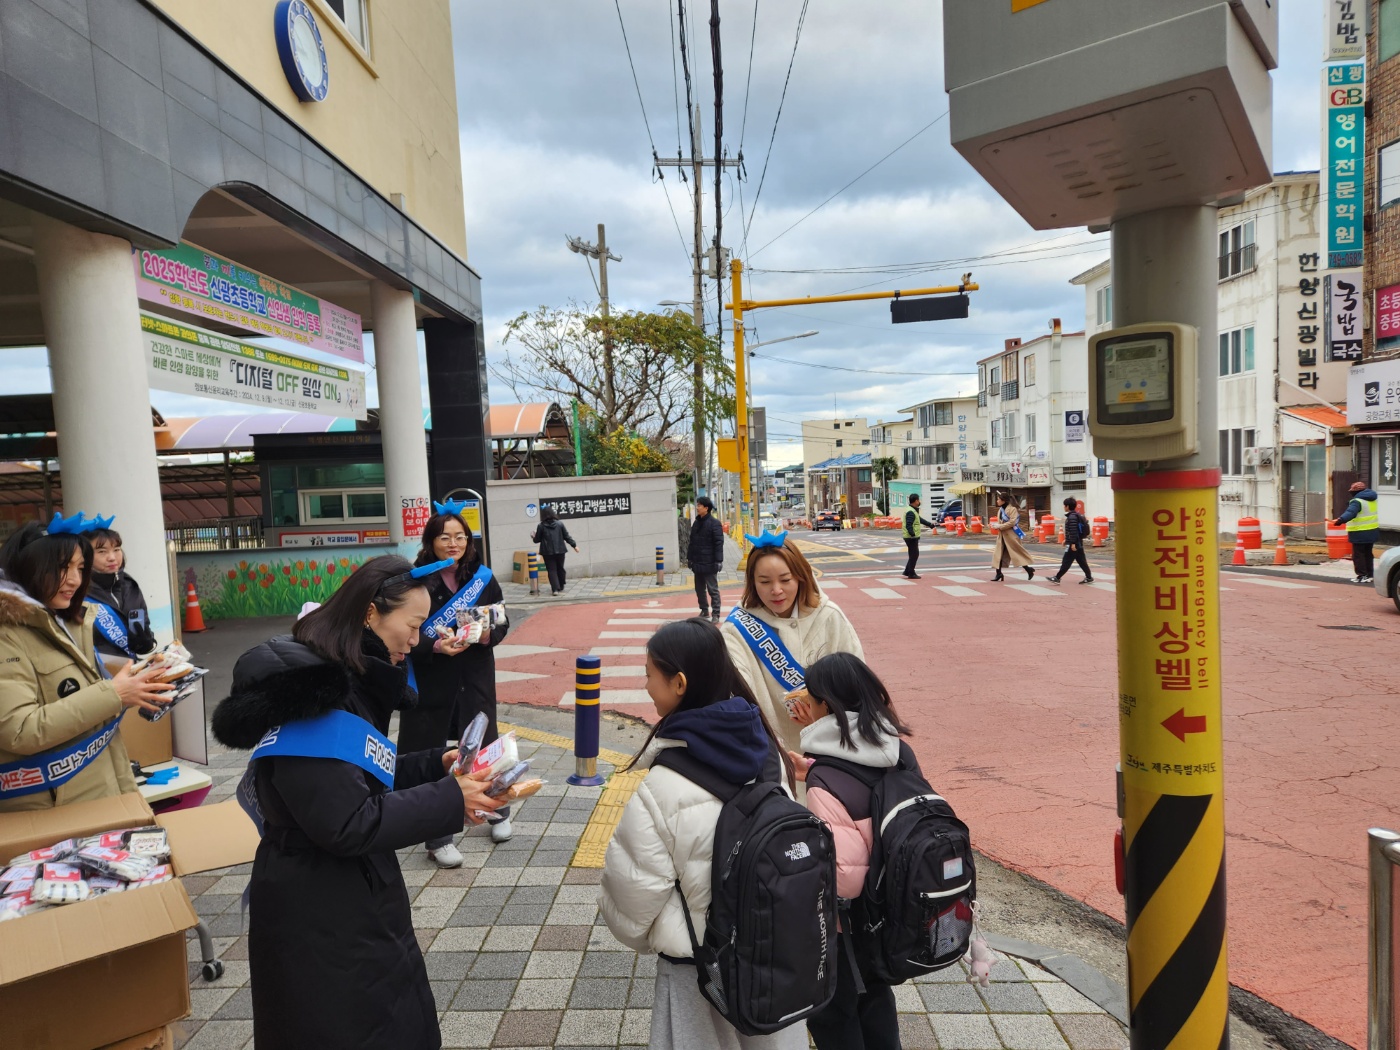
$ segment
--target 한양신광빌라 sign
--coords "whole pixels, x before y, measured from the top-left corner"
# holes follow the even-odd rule
[[[150,387],[247,405],[363,420],[367,418],[365,373],[326,364],[317,363],[269,348],[247,344],[163,317],[142,312],[141,321]]]

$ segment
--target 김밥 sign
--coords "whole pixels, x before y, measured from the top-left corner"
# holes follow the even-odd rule
[[[169,249],[132,251],[138,283],[138,295],[142,300],[190,313],[265,336],[276,337],[355,362],[364,362],[361,319],[358,315],[195,246],[183,243]]]
[[[545,499],[541,499],[540,506],[552,508],[560,518],[581,518],[630,514],[630,493]]]
[[[299,358],[273,349],[242,343],[224,336],[143,312],[140,316],[150,384],[153,388],[244,404],[363,420],[367,417],[364,373]]]

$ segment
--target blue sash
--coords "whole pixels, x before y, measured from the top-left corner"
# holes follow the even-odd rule
[[[365,720],[347,711],[333,710],[319,717],[292,722],[270,729],[251,753],[248,767],[236,791],[239,802],[262,836],[264,821],[256,789],[255,764],[260,757],[291,756],[336,759],[357,766],[377,778],[389,790],[393,789],[396,755],[395,745]]]
[[[94,617],[94,629],[111,644],[134,659],[137,655],[130,647],[130,641],[126,627],[117,612],[106,604],[94,599],[87,599],[86,603]]]
[[[736,626],[741,637],[749,647],[758,661],[787,693],[805,686],[805,670],[776,635],[759,619],[740,607],[735,607],[726,619]]]
[[[457,610],[475,607],[488,582],[492,579],[492,573],[489,567],[482,565],[460,590],[435,614],[428,619],[421,627],[421,633],[436,641],[444,628],[457,629]]]
[[[999,519],[1002,523],[1009,521],[1009,517],[1004,508],[998,511]],[[1024,531],[1018,525],[1014,527],[1014,531],[1018,538],[1023,539],[1025,535]]]
[[[60,787],[79,773],[104,751],[118,731],[119,718],[104,724],[87,736],[49,751],[0,766],[0,801]]]

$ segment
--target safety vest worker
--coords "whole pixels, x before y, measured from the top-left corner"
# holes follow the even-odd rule
[[[908,552],[908,558],[903,576],[909,579],[920,579],[915,570],[919,555],[919,538],[921,534],[921,525],[926,525],[931,528],[936,528],[934,523],[922,518],[919,512],[920,508],[921,498],[917,493],[908,498],[909,506],[903,517],[903,529],[902,533]]]
[[[1351,498],[1345,511],[1334,523],[1334,527],[1345,525],[1352,548],[1352,559],[1356,575],[1354,583],[1372,583],[1373,563],[1373,546],[1379,535],[1379,518],[1376,492],[1359,480],[1350,487]]]

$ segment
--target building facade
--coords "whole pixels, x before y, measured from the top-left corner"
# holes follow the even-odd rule
[[[821,461],[806,468],[806,488],[809,516],[823,510],[834,510],[849,518],[875,514],[874,487],[870,454],[866,452]]]
[[[831,459],[872,452],[872,435],[866,417],[830,417],[832,418],[802,420],[803,463],[809,465]]]

